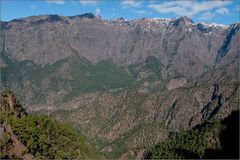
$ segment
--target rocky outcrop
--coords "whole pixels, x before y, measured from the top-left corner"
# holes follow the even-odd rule
[[[18,137],[14,133],[10,125],[9,123],[8,125],[8,120],[10,116],[15,116],[13,117],[18,118],[24,115],[27,115],[26,111],[20,104],[16,99],[14,95],[11,91],[2,91],[0,97],[0,114],[1,118],[0,129],[0,138],[1,146],[0,144],[1,152],[1,158],[21,158],[29,160],[31,160],[35,158],[30,154],[25,154],[26,147],[22,144]]]
[[[187,82],[185,78],[181,78],[177,79],[171,79],[167,85],[167,89],[170,90],[184,86]]]
[[[0,125],[1,134],[0,138],[1,146],[0,144],[1,152],[1,158],[10,158],[8,159],[17,158],[21,158],[27,160],[31,160],[36,159],[30,154],[25,154],[26,147],[24,146],[15,134],[14,134],[12,129],[10,125],[5,122],[4,123]]]
[[[14,95],[11,91],[3,91],[2,93],[1,91],[0,100],[0,112],[8,115],[14,115],[15,117],[19,117],[23,115],[26,115],[27,113],[26,111],[20,104],[16,99]]]
[[[205,105],[202,111],[201,111],[203,115],[203,118],[212,118],[216,113],[217,115],[217,113],[222,106],[222,93],[219,93],[219,86],[218,84],[214,84],[213,87],[213,93],[211,99],[211,101],[206,104],[206,107]]]

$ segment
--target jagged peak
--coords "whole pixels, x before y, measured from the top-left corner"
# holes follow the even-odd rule
[[[117,19],[124,21],[126,20],[123,18],[123,17],[121,17]]]
[[[190,18],[186,16],[181,16],[183,17],[180,17],[176,19],[175,19],[172,21],[174,26],[185,25],[193,24],[195,22],[193,22],[191,18],[190,20]]]
[[[181,20],[182,20],[182,21],[190,23],[194,23],[193,20],[186,16],[182,16],[182,17],[177,18]]]
[[[235,28],[240,28],[240,23],[233,23],[235,24],[231,24],[230,27],[234,28],[237,29]]]

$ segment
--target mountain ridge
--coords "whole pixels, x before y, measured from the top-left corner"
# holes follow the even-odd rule
[[[70,17],[64,17],[56,15],[54,15],[34,16],[33,19],[37,19],[36,20],[31,21],[31,17],[20,19],[14,21],[6,22],[2,22],[1,24],[2,28],[1,26],[2,31],[4,44],[1,45],[6,45],[8,37],[4,34],[4,30],[9,30],[12,25],[9,24],[14,23],[19,23],[19,26],[26,18],[26,24],[21,27],[32,29],[29,28],[27,24],[31,24],[31,22],[33,23],[40,21],[40,26],[45,24],[42,24],[44,20],[44,19],[50,23],[57,23],[59,22],[63,28],[63,29],[67,31],[69,27],[69,22],[73,25],[77,25],[81,26],[83,24],[78,24],[78,20],[80,23],[81,19],[84,21],[81,23],[89,23],[98,29],[99,31],[90,30],[88,31],[98,32],[94,34],[99,34],[100,32],[102,35],[104,40],[106,39],[108,35],[104,36],[105,35],[101,33],[102,32],[103,28],[102,27],[106,28],[104,32],[114,32],[109,34],[116,34],[115,31],[111,31],[111,25],[113,25],[112,27],[116,28],[119,24],[120,25],[118,29],[123,31],[120,32],[130,32],[130,35],[134,36],[135,31],[137,35],[142,33],[140,32],[144,32],[147,36],[147,37],[152,39],[153,38],[157,40],[157,39],[148,34],[153,31],[155,35],[160,33],[160,37],[168,36],[158,31],[156,27],[159,27],[163,29],[161,30],[169,30],[171,27],[175,22],[186,21],[186,19],[192,23],[189,23],[194,25],[188,29],[185,24],[180,25],[183,26],[177,31],[177,32],[181,33],[182,32],[185,34],[192,34],[191,32],[196,29],[200,31],[204,30],[204,33],[207,39],[209,36],[211,39],[211,35],[206,35],[208,34],[212,34],[212,27],[214,27],[214,25],[210,25],[208,26],[204,23],[198,23],[194,24],[189,18],[185,17],[181,17],[177,19],[168,19],[166,23],[165,25],[165,23],[166,19],[149,19],[145,18],[137,20],[126,21],[121,19],[113,20],[104,20],[93,18],[81,18],[79,19],[76,17],[87,17],[84,15],[87,15],[91,13],[87,13],[82,15],[72,16],[77,18],[76,21],[72,21]],[[101,46],[101,48],[99,51],[105,54],[105,56],[109,58],[113,58],[113,54],[117,54],[116,58],[117,57],[121,56],[122,53],[123,55],[124,50],[120,48],[120,51],[116,50],[115,53],[111,50],[107,49],[106,46]],[[71,48],[74,49],[79,55],[81,51],[80,52],[79,48],[76,48],[75,44],[71,43],[71,41],[68,43],[63,41],[59,43],[63,43],[65,52],[67,52],[72,53]],[[91,57],[87,56],[82,53],[81,54],[86,58],[93,62],[95,62],[101,60],[97,54],[101,54],[100,53],[96,53]],[[34,60],[34,58],[28,57],[22,57],[21,60],[25,59],[32,60],[33,60],[39,64],[43,64],[45,65],[51,61],[48,60],[43,60],[47,62],[41,62],[41,58],[37,58],[40,60]],[[127,63],[122,58],[118,58],[117,63]],[[55,56],[55,62],[57,57],[63,57],[61,56],[66,57],[65,56],[59,54]],[[122,45],[126,45],[127,49],[129,47],[133,45],[134,44],[128,44],[131,45],[126,44],[122,44]],[[161,52],[168,54],[166,49],[163,48]],[[19,59],[20,57],[17,58],[16,55],[11,55],[12,58]],[[155,20],[156,21],[164,22],[163,23],[157,24],[155,24]],[[180,31],[182,27],[183,27],[185,28],[189,30]],[[213,34],[223,34],[225,33],[218,32],[214,33],[213,31]],[[226,32],[226,27],[219,27],[222,29]],[[58,21],[63,19],[65,19],[62,24]],[[52,28],[53,31],[57,34],[58,34],[56,29]],[[85,42],[84,43],[88,44],[90,43],[86,41],[87,39],[81,41]],[[129,50],[130,51],[126,50],[128,52],[134,51],[134,48],[133,48]],[[131,40],[130,38],[130,41],[135,41],[133,36]],[[2,48],[9,48],[6,46],[2,46]],[[51,18],[53,21],[55,16],[55,21],[51,22]],[[227,28],[232,28],[230,24]],[[217,31],[219,29],[218,27],[214,29]],[[105,42],[110,44],[109,40]],[[106,48],[106,51],[102,50],[102,49]],[[69,31],[72,32],[76,32],[77,34],[77,31]],[[98,60],[95,60],[97,59],[93,57],[96,56]],[[104,53],[105,52],[109,52],[109,54]],[[178,26],[176,26],[172,28],[176,28]],[[72,28],[71,28],[71,30],[76,30]],[[68,37],[71,39],[74,37]],[[160,42],[164,44],[166,42]],[[131,56],[128,55],[129,59]],[[49,26],[47,25],[47,23],[45,27]],[[186,33],[186,32],[190,32],[191,33]],[[43,33],[41,34],[45,34],[47,33]],[[123,46],[119,46],[117,47],[121,47]],[[8,52],[12,52],[11,50]],[[170,50],[170,52],[174,52],[172,51]],[[38,41],[40,40],[35,39]],[[96,52],[95,50],[92,51]],[[122,41],[121,38],[120,41]],[[121,62],[119,62],[120,59]],[[86,38],[88,37],[87,35]]]
[[[6,21],[7,20],[1,20],[1,22],[21,22],[25,22],[20,20],[24,20],[29,21],[33,18],[44,19],[50,18],[54,19],[54,17],[59,20],[59,19],[64,18],[70,18],[68,19],[77,18],[88,18],[90,19],[95,18],[99,19],[100,17],[101,16],[96,16],[92,13],[88,12],[89,13],[86,13],[74,15],[65,16],[57,14],[43,14],[31,16],[29,16],[21,18],[14,19]],[[187,16],[179,16],[181,17],[168,18],[156,17],[150,18],[144,17],[142,18],[129,20],[122,17],[117,18],[113,19],[102,19],[100,20],[107,21],[115,21],[119,20],[126,21],[131,21],[148,20],[168,20],[170,21],[179,20],[177,21],[182,20],[187,21],[191,23],[199,24],[203,24],[211,26],[220,26],[224,27],[233,25],[239,23],[239,22],[234,23],[230,24],[223,24],[211,22],[205,23],[207,22],[193,22],[193,20]]]

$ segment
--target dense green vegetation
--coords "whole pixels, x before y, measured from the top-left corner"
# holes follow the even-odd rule
[[[18,137],[19,139],[26,147],[25,153],[30,153],[34,156],[40,158],[46,157],[51,159],[65,158],[71,159],[80,158],[97,158],[99,155],[95,150],[91,148],[89,144],[86,143],[86,141],[82,135],[74,129],[65,124],[58,122],[52,118],[49,118],[45,116],[40,116],[31,115],[27,116],[22,116],[21,118],[17,118],[13,116],[8,116],[7,121],[11,126],[14,132]],[[1,124],[7,118],[1,113]]]
[[[70,74],[72,78],[70,82],[71,89],[69,93],[64,97],[64,101],[65,101],[72,98],[82,92],[86,92],[103,91],[111,89],[126,89],[133,85],[134,80],[132,75],[128,73],[122,68],[117,67],[111,60],[107,60],[101,61],[95,65],[92,64],[86,60],[82,59],[84,60],[72,60],[70,70]]]
[[[148,82],[150,85],[145,88],[147,88],[149,92],[156,92],[165,90],[166,88],[167,81],[163,77],[161,71],[163,70],[164,66],[157,58],[153,56],[150,56],[146,58],[145,62],[134,64],[129,65],[128,68],[130,72],[135,78],[137,81],[137,83],[135,85],[136,88],[140,87],[145,83],[143,82]]]
[[[150,70],[154,73],[155,73],[157,77],[161,78],[161,71],[163,66],[159,60],[155,57],[154,56],[150,56],[146,58],[145,70],[146,69]]]
[[[209,122],[205,122],[202,124],[197,126],[190,130],[184,131],[177,133],[171,133],[167,139],[147,151],[146,158],[153,159],[173,159],[204,158],[239,158],[238,152],[239,146],[238,142],[239,142],[239,110],[238,112],[234,112],[227,118],[221,122],[219,121]]]
[[[153,56],[149,56],[148,58],[147,56],[145,63],[132,64],[128,67],[130,72],[136,77],[139,77],[140,76],[140,72],[151,72],[151,75],[150,75],[153,79],[153,81],[160,80],[161,78],[161,71],[163,67],[163,66],[159,60],[155,57]],[[148,77],[147,75],[146,80]]]
[[[148,157],[150,158],[157,159],[163,159],[168,158],[172,159],[187,158],[200,158],[204,155],[204,150],[209,146],[209,142],[207,138],[207,134],[209,134],[214,128],[219,129],[220,126],[219,123],[207,123],[202,127],[187,131],[183,131],[179,133],[171,133],[168,138],[168,139],[161,143],[157,145],[148,153]]]

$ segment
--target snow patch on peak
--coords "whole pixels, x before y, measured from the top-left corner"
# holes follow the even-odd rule
[[[148,23],[153,23],[163,25],[168,25],[171,21],[173,19],[163,18],[147,18],[146,21],[150,22]]]
[[[213,23],[209,23],[201,22],[199,23],[205,26],[211,27],[224,28],[224,29],[229,27],[230,26],[221,24]]]
[[[171,21],[173,19],[165,18],[160,18],[156,17],[154,18],[150,18],[147,20],[158,21]]]

